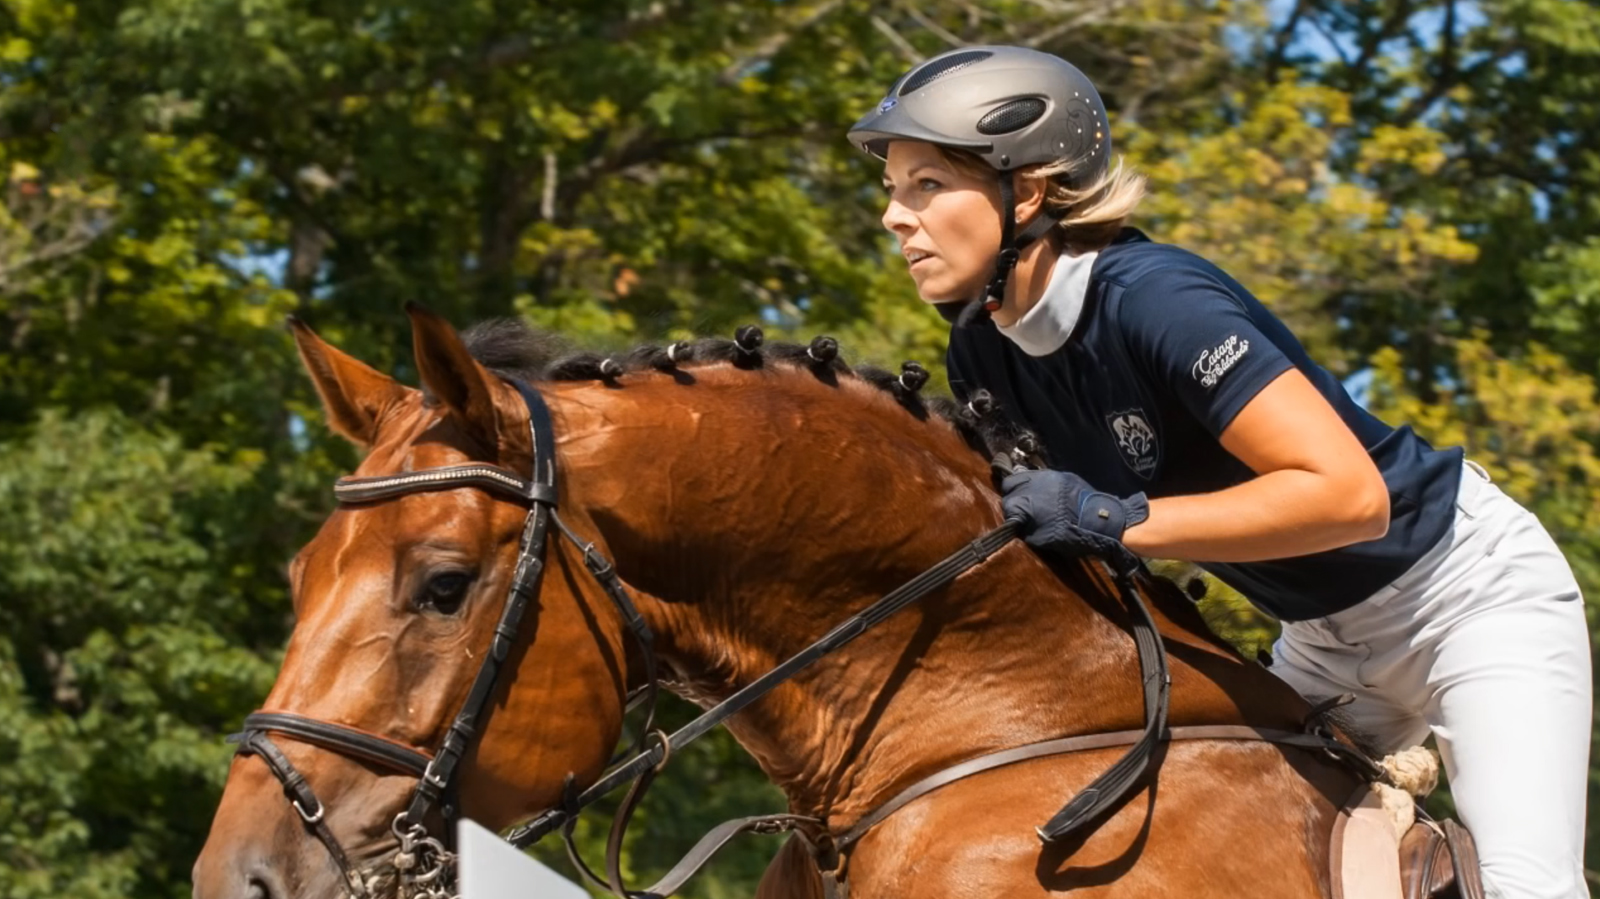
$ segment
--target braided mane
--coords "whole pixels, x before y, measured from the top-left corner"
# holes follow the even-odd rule
[[[749,370],[776,368],[805,373],[833,386],[843,378],[859,380],[892,395],[901,407],[918,420],[925,421],[932,415],[949,422],[973,449],[988,458],[1001,453],[1011,457],[1036,455],[1039,446],[1033,434],[1012,422],[986,391],[978,391],[965,405],[944,397],[922,397],[920,390],[930,377],[925,368],[916,362],[905,362],[899,375],[872,365],[852,366],[838,356],[838,344],[832,337],[817,337],[808,345],[765,341],[760,329],[752,324],[739,328],[734,339],[704,338],[667,345],[644,344],[624,353],[611,355],[573,351],[560,339],[511,318],[482,321],[461,334],[472,356],[497,376],[530,382],[594,380],[614,384],[624,373],[645,371],[670,372],[723,363]]]

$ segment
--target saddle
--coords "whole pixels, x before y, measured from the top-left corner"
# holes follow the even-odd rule
[[[1484,899],[1478,857],[1472,835],[1454,820],[1434,821],[1418,808],[1416,820],[1397,842],[1395,828],[1373,790],[1363,784],[1347,801],[1333,829],[1330,850],[1332,899]]]

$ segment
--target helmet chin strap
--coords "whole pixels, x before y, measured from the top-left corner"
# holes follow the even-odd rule
[[[958,327],[966,327],[1000,309],[1004,301],[1008,279],[1019,260],[1021,251],[1046,234],[1056,223],[1056,218],[1043,210],[1020,234],[1016,233],[1014,171],[1005,171],[998,174],[1002,205],[1002,233],[999,252],[996,258],[994,274],[981,297],[973,300],[939,304],[938,308],[942,315]]]

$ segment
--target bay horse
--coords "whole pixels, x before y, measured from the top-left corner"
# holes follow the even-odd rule
[[[806,360],[804,349],[707,340],[618,357],[579,356],[549,364],[539,335],[504,324],[461,337],[442,317],[411,307],[418,391],[335,349],[298,322],[291,329],[333,430],[367,451],[356,475],[375,478],[477,464],[526,473],[535,465],[530,405],[510,379],[532,380],[553,437],[562,524],[613,564],[650,632],[662,686],[704,707],[722,700],[872,601],[1003,522],[973,411],[923,400],[903,377]],[[840,834],[910,783],[965,759],[1038,741],[1140,727],[1144,704],[1129,616],[1105,575],[1086,561],[1047,560],[1012,541],[938,591],[814,663],[726,723],[797,812]],[[1079,838],[1041,845],[1033,829],[1118,757],[1111,748],[1040,758],[974,775],[918,798],[879,823],[837,860],[853,898],[962,896],[1318,897],[1330,895],[1329,830],[1360,777],[1318,753],[1259,741],[1191,740],[1163,743],[1138,791]],[[331,723],[402,759],[439,751],[495,637],[530,508],[491,490],[460,486],[338,506],[289,568],[296,624],[265,708]],[[498,830],[561,805],[602,775],[622,733],[629,692],[645,681],[641,649],[580,544],[542,531],[543,580],[520,628],[504,636],[503,671],[461,756],[454,811]],[[396,847],[411,845],[395,824],[418,779],[377,758],[330,751],[308,733],[236,757],[193,879],[195,899],[397,895]],[[1144,581],[1171,664],[1170,724],[1301,729],[1309,707],[1291,688],[1211,635],[1188,599],[1165,582]],[[760,884],[763,899],[824,895],[813,838],[786,842]],[[335,844],[361,882],[352,887],[330,853]],[[317,798],[289,805],[296,785]]]

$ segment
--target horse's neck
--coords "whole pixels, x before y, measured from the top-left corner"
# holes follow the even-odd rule
[[[644,389],[624,388],[562,410],[569,480],[615,554],[622,574],[650,597],[642,603],[678,690],[703,705],[723,698],[820,636],[837,623],[999,523],[999,510],[981,461],[950,434],[929,433],[896,408],[866,410],[816,407],[816,397],[777,394],[760,403],[681,409]],[[907,778],[982,752],[1058,736],[1139,726],[1142,707],[1131,639],[1079,594],[1099,589],[1088,577],[1071,589],[1019,542],[811,667],[730,722],[729,728],[801,811],[860,814]],[[791,435],[777,452],[772,434]]]

